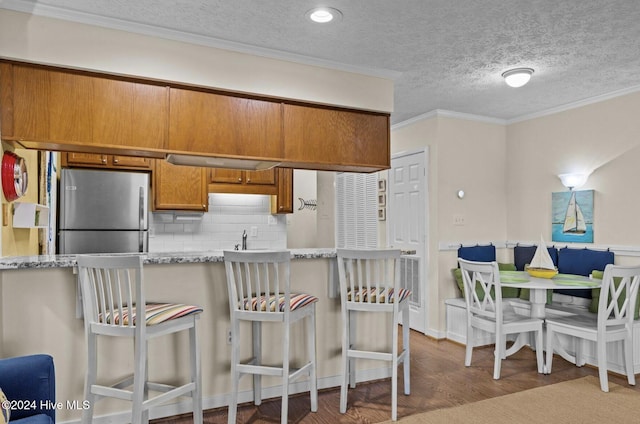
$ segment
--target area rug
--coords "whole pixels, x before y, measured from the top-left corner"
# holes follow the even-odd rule
[[[640,424],[640,393],[625,387],[610,383],[610,391],[607,393],[600,391],[599,378],[592,376],[582,378],[537,388],[450,408],[441,409],[399,418],[398,422],[405,424],[429,423],[438,424],[516,424],[520,423],[533,424],[548,424],[552,423],[573,424],[601,424],[609,422],[619,424]]]

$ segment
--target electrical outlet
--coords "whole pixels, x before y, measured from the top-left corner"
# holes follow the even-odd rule
[[[257,237],[258,230],[257,226],[252,226],[250,229],[251,238],[252,237]]]
[[[232,334],[230,329],[227,329],[227,339],[226,341],[227,345],[231,345],[232,341]]]

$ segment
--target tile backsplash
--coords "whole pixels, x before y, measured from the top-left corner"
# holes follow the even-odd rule
[[[166,212],[154,212],[150,216],[149,252],[207,251],[212,250],[233,249],[237,244],[241,247],[243,230],[247,232],[247,249],[287,249],[287,232],[286,215],[271,215],[270,210],[270,195],[225,194],[209,193],[209,211],[194,219],[194,214],[186,214]]]

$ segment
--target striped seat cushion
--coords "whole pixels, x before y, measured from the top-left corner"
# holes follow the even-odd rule
[[[275,312],[276,302],[276,295],[270,295],[268,299],[263,295],[258,298],[257,297],[245,298],[241,303],[241,309],[249,311],[266,311],[268,301],[269,311]],[[305,293],[296,294],[292,293],[290,296],[290,310],[292,311],[318,301],[317,297]],[[277,303],[279,312],[284,312],[285,308],[285,295],[280,295]]]
[[[194,314],[200,313],[204,310],[199,306],[171,303],[147,303],[145,309],[145,317],[146,325],[156,325],[171,320]],[[105,314],[107,320],[103,319],[103,314],[100,314],[99,321],[103,323],[117,325],[129,325],[129,315],[128,310],[124,310],[121,317],[119,311],[116,310],[111,313]],[[136,325],[136,312],[134,305],[133,312],[133,325]]]
[[[394,288],[357,288],[359,289],[352,290],[348,292],[348,301],[373,303],[393,303],[394,299]],[[411,295],[411,291],[406,289],[400,289],[398,293],[398,299],[400,302],[407,298]]]

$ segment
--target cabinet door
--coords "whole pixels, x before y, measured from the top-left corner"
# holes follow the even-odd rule
[[[71,145],[85,145],[114,147],[162,149],[166,147],[168,119],[168,88],[161,86],[113,79],[92,74],[13,64],[11,68],[10,81],[13,99],[13,138],[31,141],[54,143],[58,146]]]
[[[13,89],[13,132],[14,137],[30,140],[54,140],[59,141],[90,142],[92,135],[92,117],[88,93],[91,93],[91,79],[87,76],[72,74],[25,66],[13,65],[11,74]]]
[[[255,171],[245,171],[245,180],[246,184],[267,185],[274,185],[276,182],[276,168],[271,169]]]
[[[208,207],[207,201],[206,178],[205,168],[175,165],[162,160],[156,160],[153,178],[154,210],[183,210],[206,211]]]
[[[108,159],[107,155],[96,154],[88,153],[82,153],[70,152],[66,154],[66,161],[68,165],[90,165],[100,167],[108,167]]]
[[[112,158],[112,163],[113,167],[117,167],[138,168],[146,169],[150,168],[150,159],[141,157],[126,156],[114,155]]]
[[[93,144],[162,149],[166,146],[168,123],[168,96],[166,87],[104,78],[93,78],[91,103],[93,118]]]
[[[277,172],[278,188],[277,195],[271,197],[271,214],[293,213],[293,169],[285,168],[276,168]]]
[[[226,155],[277,159],[282,158],[281,115],[281,104],[277,102],[246,98],[192,90],[170,88],[169,149],[172,150]]]
[[[386,169],[390,167],[389,124],[389,115],[381,114],[308,106],[284,104],[284,140],[285,156],[288,162],[299,163],[302,169],[305,163],[317,165],[314,169],[322,169],[323,165],[332,170],[354,170],[359,168],[364,172]]]
[[[239,170],[229,169],[213,168],[209,170],[209,182],[212,183],[238,184],[242,184],[244,179],[243,171]]]

